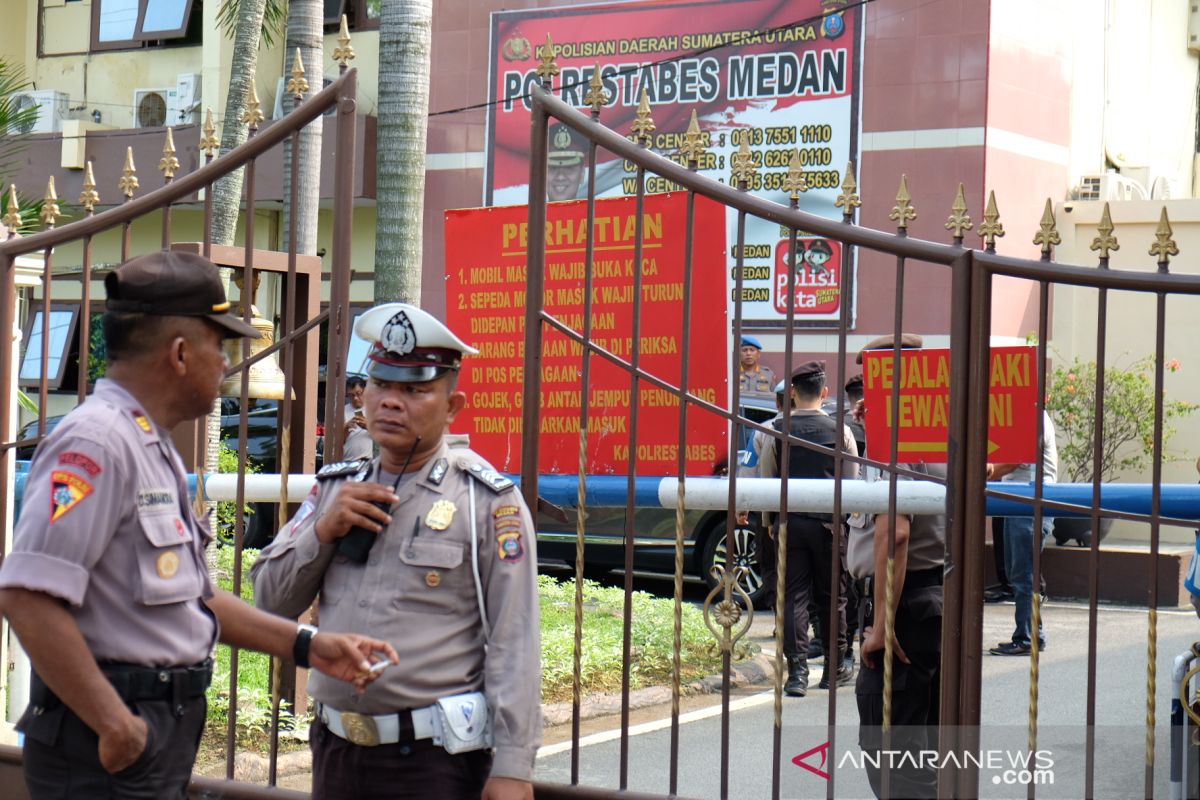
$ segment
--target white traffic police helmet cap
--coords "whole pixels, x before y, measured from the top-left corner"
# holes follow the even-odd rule
[[[426,311],[407,303],[389,303],[374,307],[360,316],[354,325],[354,334],[370,343],[368,375],[386,381],[413,383],[432,381],[448,371],[459,369],[462,356],[478,354],[477,350],[464,343],[440,321]]]

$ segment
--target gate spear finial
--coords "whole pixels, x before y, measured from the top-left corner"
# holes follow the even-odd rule
[[[706,151],[703,134],[700,129],[696,111],[692,108],[689,124],[684,136],[684,141],[680,148],[680,152],[685,158],[690,169],[695,169],[701,160]]]
[[[208,108],[206,111],[205,121],[202,130],[202,136],[199,143],[199,149],[206,155],[206,160],[210,161],[216,154],[219,148],[219,141],[216,136],[216,128],[213,120],[212,109]]]
[[[889,218],[897,223],[897,228],[903,233],[907,233],[908,222],[916,218],[917,214],[911,203],[911,198],[907,185],[906,174],[902,174],[898,193],[895,200],[897,204],[889,214]]]
[[[1109,202],[1105,202],[1100,222],[1096,227],[1100,235],[1095,237],[1089,249],[1100,252],[1100,268],[1107,268],[1110,252],[1119,250],[1118,238],[1113,235],[1114,227],[1111,217]]]
[[[1160,220],[1155,233],[1155,241],[1150,247],[1148,254],[1158,256],[1158,262],[1159,272],[1168,272],[1169,260],[1170,256],[1179,255],[1179,250],[1176,243],[1172,237],[1173,231],[1169,221],[1166,207],[1164,206],[1161,213]]]
[[[1052,247],[1061,243],[1061,237],[1056,228],[1056,222],[1052,207],[1051,200],[1047,197],[1038,232],[1033,239],[1033,243],[1041,246],[1042,260],[1047,262],[1051,260]]]
[[[593,119],[597,118],[603,106],[609,102],[610,94],[605,90],[602,82],[600,65],[596,62],[589,83],[589,89],[584,98],[584,104],[591,106]]]
[[[540,55],[541,61],[535,72],[541,79],[543,88],[550,90],[553,76],[560,75],[560,70],[557,64],[553,43],[550,34],[547,33],[545,44],[542,46]]]
[[[835,201],[835,207],[843,207],[843,217],[845,222],[849,222],[853,219],[854,208],[861,206],[861,200],[857,191],[858,187],[854,175],[854,163],[849,160],[842,185],[842,193],[838,195]]]
[[[81,188],[81,193],[79,197],[79,203],[84,209],[87,216],[91,216],[94,212],[94,208],[100,201],[94,178],[92,163],[90,159],[86,162],[84,176]]]
[[[637,141],[646,147],[650,147],[651,135],[656,128],[651,115],[647,89],[642,88],[641,97],[636,114],[636,118],[631,127]]]
[[[48,229],[53,228],[58,218],[62,215],[60,209],[56,192],[54,176],[52,174],[48,180],[46,193],[43,199],[43,205],[41,213],[41,219],[44,225]]]
[[[8,230],[8,237],[12,238],[16,233],[21,224],[20,208],[17,198],[15,184],[10,184],[9,194],[7,204],[7,212],[1,220]]]
[[[131,199],[134,193],[139,187],[139,180],[136,176],[136,170],[134,164],[132,152],[132,147],[127,147],[126,157],[122,175],[118,182],[118,186],[127,200]]]
[[[176,151],[173,140],[172,127],[167,127],[166,140],[163,151],[163,156],[160,160],[158,168],[163,174],[166,182],[170,183],[181,163],[176,156]]]
[[[994,194],[994,189],[989,194],[989,198],[984,214],[984,222],[979,225],[978,233],[984,239],[985,251],[995,253],[995,239],[1005,235],[1003,224],[999,220],[999,213]]]
[[[945,228],[954,232],[954,244],[962,246],[964,232],[973,229],[971,217],[966,213],[968,209],[965,197],[964,184],[960,182],[952,208],[952,213],[945,224]]]
[[[797,207],[800,194],[808,190],[808,186],[802,168],[799,148],[793,150],[788,169],[783,181],[782,187],[784,191],[789,192],[792,207]]]

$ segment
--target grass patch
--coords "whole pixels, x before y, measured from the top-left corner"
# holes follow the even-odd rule
[[[583,695],[621,691],[624,589],[584,581],[581,674]],[[575,581],[560,582],[545,575],[539,577],[542,656],[542,702],[571,700],[573,673]],[[670,683],[673,659],[673,600],[635,591],[632,596],[632,620],[630,661],[631,689]],[[238,665],[237,748],[265,753],[270,731],[270,656],[245,649],[239,651]],[[710,650],[715,641],[704,623],[701,609],[686,603],[682,607],[681,662],[683,682],[721,671],[720,655]],[[215,656],[214,681],[208,692],[209,709],[204,751],[222,757],[228,720],[230,648],[219,644]],[[216,584],[232,592],[233,547],[218,547]],[[253,592],[248,570],[259,551],[244,550],[241,597],[252,603]],[[308,715],[295,716],[286,707],[280,713],[280,727],[283,731],[307,727]]]

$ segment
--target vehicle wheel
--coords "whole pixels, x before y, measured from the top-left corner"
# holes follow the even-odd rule
[[[735,526],[734,533],[733,567],[743,566],[747,571],[739,583],[755,605],[760,601],[766,590],[761,569],[757,558],[756,541],[759,531],[749,526]],[[717,584],[712,574],[712,567],[718,564],[725,568],[728,557],[728,549],[726,545],[726,528],[724,522],[718,522],[705,539],[699,563],[701,574],[710,590]]]

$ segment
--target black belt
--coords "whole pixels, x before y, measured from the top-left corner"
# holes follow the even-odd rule
[[[203,696],[211,682],[213,668],[211,659],[196,665],[181,667],[166,667],[156,668],[124,663],[103,662],[99,664],[101,670],[113,685],[119,696],[127,702],[163,700],[178,701]]]
[[[944,585],[944,567],[939,565],[931,568],[906,572],[903,589],[906,593],[910,589],[915,590]]]

